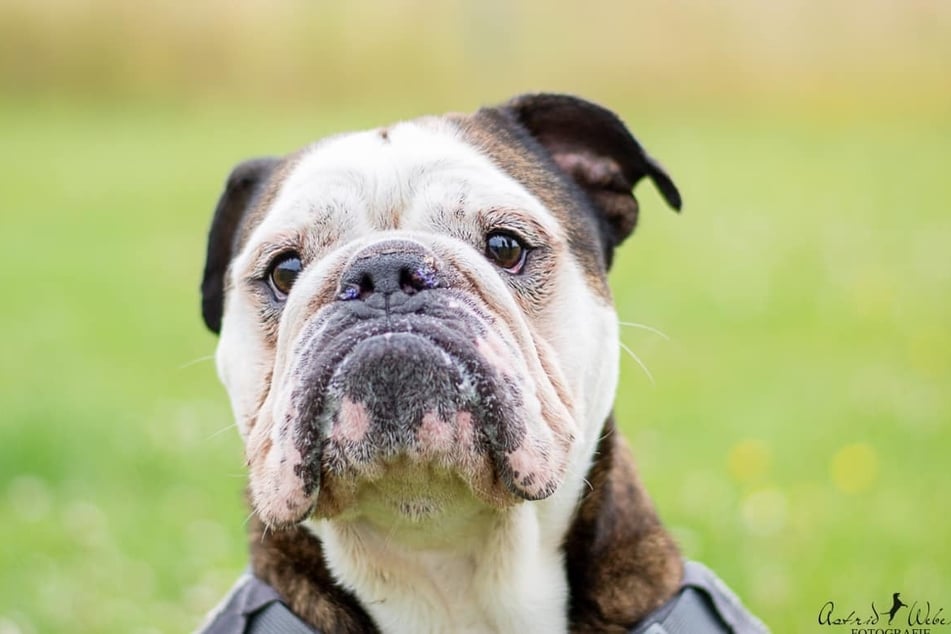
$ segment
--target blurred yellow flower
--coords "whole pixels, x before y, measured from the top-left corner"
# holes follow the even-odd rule
[[[874,484],[878,473],[878,460],[877,453],[873,447],[866,443],[857,443],[843,446],[833,457],[830,464],[830,473],[834,486],[842,492],[852,494],[867,490]]]
[[[728,457],[728,470],[732,478],[739,483],[753,483],[766,475],[770,467],[771,455],[769,447],[761,441],[753,439],[747,439],[736,444],[731,450]]]

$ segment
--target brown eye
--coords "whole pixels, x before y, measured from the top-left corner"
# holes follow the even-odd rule
[[[516,238],[509,234],[503,233],[492,233],[487,236],[486,243],[486,256],[500,267],[514,274],[519,273],[523,267],[528,249]]]
[[[293,285],[302,269],[301,261],[298,255],[292,252],[281,255],[272,263],[268,278],[269,284],[276,297],[280,300],[286,299]]]

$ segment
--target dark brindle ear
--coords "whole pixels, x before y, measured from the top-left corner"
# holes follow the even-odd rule
[[[236,166],[232,171],[217,204],[209,232],[206,260],[201,288],[202,298],[202,312],[205,323],[210,330],[216,333],[220,332],[224,300],[225,275],[233,254],[242,221],[279,162],[277,158],[259,158],[246,161]]]
[[[504,105],[515,117],[550,153],[556,164],[582,188],[603,214],[602,228],[608,262],[612,250],[634,230],[638,215],[638,204],[632,193],[634,186],[645,176],[649,177],[672,208],[680,210],[682,202],[677,188],[663,167],[649,155],[615,114],[598,105],[572,96],[554,94],[520,95]]]

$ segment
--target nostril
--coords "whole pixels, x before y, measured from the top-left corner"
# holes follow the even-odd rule
[[[403,268],[400,273],[399,285],[402,292],[408,295],[414,295],[418,290],[413,280],[412,273]]]
[[[413,267],[411,266],[401,267],[399,283],[401,290],[408,295],[412,295],[420,291],[435,288],[439,285],[436,273],[432,268],[424,265]]]
[[[418,277],[412,269],[405,267],[403,267],[400,272],[399,285],[402,292],[408,295],[414,295],[420,290],[421,290]]]
[[[360,278],[358,283],[350,283],[344,284],[338,294],[338,299],[346,301],[360,299],[364,299],[375,291],[372,276],[368,273],[364,273]]]
[[[395,242],[378,245],[356,254],[340,277],[337,295],[338,300],[364,302],[372,307],[381,302],[388,306],[426,290],[436,289],[444,285],[435,257],[421,247]]]
[[[371,274],[368,272],[362,275],[360,279],[359,286],[360,296],[361,298],[373,293],[375,290],[375,285]]]

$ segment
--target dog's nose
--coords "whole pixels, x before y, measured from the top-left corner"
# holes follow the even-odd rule
[[[443,286],[436,256],[424,246],[414,242],[402,240],[391,240],[370,245],[355,255],[341,276],[338,298],[344,301],[359,300],[374,308],[388,309],[396,306],[419,292]]]

